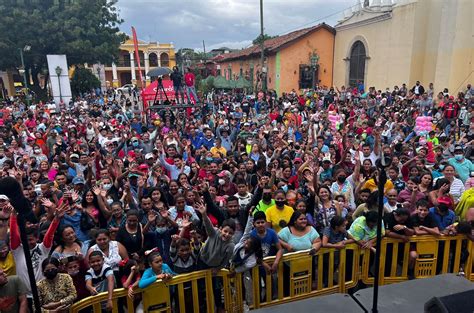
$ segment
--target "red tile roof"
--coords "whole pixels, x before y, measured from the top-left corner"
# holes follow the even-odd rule
[[[324,23],[315,26],[294,31],[284,35],[269,39],[264,42],[264,46],[265,52],[270,53],[276,52],[284,46],[314,31],[321,29],[325,29],[334,34],[335,34],[335,29],[332,27]],[[231,53],[219,55],[212,59],[217,62],[223,62],[232,60],[236,59],[245,58],[249,57],[253,55],[257,55],[261,53],[260,45],[253,45],[251,47],[237,51]]]

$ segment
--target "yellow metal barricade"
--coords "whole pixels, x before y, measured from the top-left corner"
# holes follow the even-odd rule
[[[136,290],[135,294],[141,294],[142,301],[144,312],[150,313],[173,312],[172,305],[180,309],[177,312],[192,312],[197,313],[201,311],[200,308],[204,308],[206,312],[212,313],[215,311],[212,284],[212,275],[211,271],[198,271],[187,274],[179,275],[166,283],[159,281],[155,283],[143,290]],[[107,293],[103,292],[98,295],[84,299],[74,304],[69,311],[72,313],[77,313],[86,308],[91,308],[93,313],[101,313],[101,303],[107,300]],[[131,313],[135,312],[134,302],[127,295],[127,290],[122,288],[114,290],[113,297],[113,312],[118,313],[118,309],[119,305],[125,306],[126,312]]]
[[[410,256],[410,251],[416,251],[417,255],[414,265],[414,270],[413,274],[415,278],[422,278],[431,277],[443,273],[458,273],[461,265],[461,255],[462,251],[469,251],[469,257],[465,264],[466,277],[471,278],[470,274],[472,271],[472,243],[464,236],[413,236],[408,243],[400,240],[391,238],[383,238],[381,246],[380,276],[379,283],[382,284],[394,283],[408,280],[408,275]],[[365,249],[362,253],[361,281],[365,284],[371,285],[375,282],[372,274],[374,265],[373,258],[375,253]]]
[[[253,309],[326,294],[343,293],[356,286],[360,281],[368,285],[373,285],[373,251],[359,248],[356,244],[350,244],[340,250],[323,248],[313,257],[306,251],[284,254],[275,273],[267,273],[260,265],[245,273],[233,273],[226,270],[219,271],[217,275],[222,281],[225,311],[229,313],[241,313],[245,302]],[[408,280],[410,251],[418,252],[414,261],[414,277],[419,278],[430,277],[443,273],[457,273],[463,269],[467,278],[474,282],[473,258],[474,244],[464,236],[437,236],[414,236],[407,242],[391,238],[384,238],[381,244],[380,285]],[[136,294],[141,294],[144,312],[215,312],[211,270],[206,270],[176,276],[166,284],[160,281],[143,290],[137,290]],[[90,308],[95,313],[102,312],[101,305],[107,298],[107,292],[76,302],[70,309],[70,313],[77,313],[84,309]],[[134,302],[127,296],[127,291],[123,289],[116,289],[113,294],[114,312],[118,312],[119,305],[128,313],[135,312]],[[263,261],[271,266],[276,257],[269,257]]]
[[[268,273],[260,267],[255,267],[252,271],[253,303],[252,308],[258,308],[281,303],[290,302],[296,299],[302,299],[320,295],[329,294],[339,292],[345,292],[349,289],[357,285],[359,278],[359,249],[356,244],[351,244],[340,250],[323,248],[314,256],[309,255],[309,251],[305,251],[285,254],[279,264],[277,273]],[[274,261],[274,257],[264,259],[267,264],[271,266]]]

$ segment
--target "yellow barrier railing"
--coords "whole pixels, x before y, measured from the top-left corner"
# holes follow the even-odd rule
[[[306,251],[285,254],[280,261],[277,273],[266,273],[261,266],[244,273],[233,273],[226,270],[219,271],[214,279],[221,279],[225,311],[229,313],[243,312],[244,301],[253,309],[321,295],[346,292],[361,282],[370,285],[374,283],[373,272],[373,251],[360,249],[356,244],[350,244],[340,250],[323,248],[313,257]],[[429,277],[444,273],[458,273],[460,270],[462,254],[469,254],[464,261],[463,269],[467,278],[474,282],[473,255],[473,243],[464,236],[414,236],[407,242],[390,238],[384,238],[381,246],[380,285],[408,280],[409,271],[410,251],[416,251],[417,255],[414,259],[414,277],[419,278]],[[206,270],[176,276],[167,283],[159,281],[144,290],[136,290],[135,294],[141,295],[143,312],[204,312],[215,313],[212,271]],[[107,298],[107,293],[103,293],[82,300],[71,306],[70,313],[77,313],[86,308],[91,308],[94,313],[102,312],[101,305]],[[119,313],[119,305],[123,308],[122,312],[135,313],[137,303],[127,297],[127,290],[117,288],[113,293],[114,313]],[[270,265],[274,262],[274,256],[263,260]]]
[[[460,235],[456,236],[441,236],[437,237],[427,236],[413,236],[408,243],[400,240],[391,238],[383,238],[381,248],[381,259],[379,271],[379,284],[395,283],[408,280],[408,275],[410,256],[410,251],[416,251],[417,256],[414,260],[414,269],[413,273],[414,277],[419,278],[431,277],[443,273],[458,273],[460,270],[461,250],[469,251],[469,256],[463,268],[467,278],[473,281],[474,277],[471,277],[472,269],[472,242],[465,237]],[[361,281],[366,284],[371,285],[375,282],[372,273],[373,269],[373,257],[374,253],[364,249],[362,254]]]

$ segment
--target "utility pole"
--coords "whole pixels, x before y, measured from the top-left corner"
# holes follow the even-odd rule
[[[20,55],[23,71],[23,78],[24,84],[25,98],[27,105],[28,107],[30,103],[28,87],[27,82],[27,75],[24,61],[23,52],[24,51],[29,51],[31,47],[28,45],[27,45],[22,49],[23,48],[18,48]]]
[[[203,46],[204,60],[207,61],[206,49],[205,45],[205,41],[203,39],[202,43],[203,41]]]
[[[208,76],[207,67],[207,58],[206,51],[205,42],[204,40],[202,41],[203,45],[203,52],[204,56],[203,54],[204,60],[204,77],[207,77]]]
[[[260,62],[261,68],[260,74],[261,76],[262,90],[265,91],[266,89],[266,71],[264,71],[264,35],[263,16],[263,0],[260,0],[260,18],[261,34],[260,32],[261,39],[260,43],[261,53],[261,58]]]

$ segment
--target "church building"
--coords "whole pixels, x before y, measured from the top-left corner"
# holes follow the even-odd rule
[[[426,87],[432,82],[436,91],[446,87],[453,93],[464,89],[466,84],[473,81],[474,66],[473,62],[474,48],[473,25],[474,0],[395,0],[366,0],[361,2],[357,0],[356,5],[344,13],[344,17],[335,27],[336,31],[334,55],[334,86],[353,86],[361,82],[367,87],[374,86],[378,89],[392,88],[405,82],[409,88],[419,80]]]

